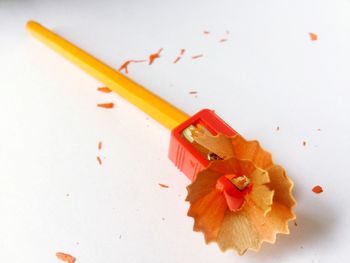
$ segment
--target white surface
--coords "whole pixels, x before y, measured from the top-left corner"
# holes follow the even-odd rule
[[[302,1],[184,1],[1,1],[0,11],[0,261],[13,263],[34,262],[58,262],[54,255],[58,251],[70,252],[82,263],[103,262],[346,262],[350,248],[349,197],[348,171],[350,142],[349,103],[350,73],[350,1]],[[290,224],[291,236],[279,236],[276,245],[264,244],[260,253],[249,252],[242,258],[233,252],[221,253],[215,244],[205,245],[201,234],[192,232],[193,220],[186,216],[188,205],[184,200],[188,181],[167,158],[169,132],[115,94],[101,94],[95,90],[100,84],[32,38],[24,30],[25,21],[33,18],[59,33],[114,67],[131,58],[142,58],[163,47],[162,57],[151,66],[140,64],[131,65],[129,76],[190,114],[206,107],[212,108],[245,137],[260,140],[265,148],[273,153],[275,161],[285,167],[296,186],[298,226]],[[102,140],[103,167],[96,165],[97,143]],[[96,103],[114,101],[117,106],[111,110],[97,109]],[[186,48],[185,57],[177,64],[171,64],[181,48]],[[317,184],[324,186],[324,193],[315,196],[310,189]],[[311,43],[308,32],[318,33],[319,40]],[[226,30],[230,31],[227,42],[219,43]],[[191,60],[189,56],[204,53],[203,59]],[[187,93],[198,90],[198,99]],[[159,188],[158,183],[170,185],[168,189]],[[202,34],[203,29],[212,32],[207,36]],[[308,146],[301,146],[304,139]]]

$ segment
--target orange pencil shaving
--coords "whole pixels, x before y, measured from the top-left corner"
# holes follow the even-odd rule
[[[178,62],[184,54],[185,53],[185,49],[181,49],[180,52],[180,53],[176,58],[173,63],[174,63],[174,64]]]
[[[317,185],[318,186],[314,186],[312,189],[313,192],[317,194],[319,194],[323,192],[323,188],[321,186]]]
[[[110,93],[113,91],[107,87],[100,87],[96,89],[99,91],[105,93]]]
[[[149,65],[153,64],[154,60],[160,57],[160,54],[163,49],[164,48],[160,48],[157,52],[150,55],[149,58]]]
[[[126,61],[122,64],[118,70],[120,71],[124,70],[127,75],[128,73],[128,67],[130,63],[139,63],[146,62],[146,60],[128,60]]]
[[[124,70],[127,75],[128,73],[128,66],[132,61],[133,60],[128,60],[126,61],[122,64],[118,70],[120,71]]]
[[[181,56],[178,56],[174,61],[173,63],[176,64],[181,58]]]
[[[309,35],[311,41],[316,41],[318,39],[318,35],[314,33],[310,32]]]
[[[192,59],[197,59],[204,56],[202,55],[204,54],[198,54],[200,55],[196,55],[192,56]]]
[[[74,263],[76,259],[72,256],[68,254],[60,252],[57,252],[56,255],[57,258],[61,260],[66,262],[67,263]]]
[[[98,107],[105,108],[113,108],[114,107],[114,103],[100,103],[102,104],[97,104]]]

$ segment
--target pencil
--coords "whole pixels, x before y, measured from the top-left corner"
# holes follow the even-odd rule
[[[149,115],[167,128],[171,130],[188,119],[190,117],[185,113],[130,79],[106,64],[86,52],[33,20],[27,23],[27,28],[32,35],[39,40],[65,57],[83,70],[103,83],[108,87]]]

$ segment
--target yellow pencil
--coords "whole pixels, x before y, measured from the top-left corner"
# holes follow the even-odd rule
[[[56,51],[104,84],[152,117],[167,128],[171,130],[188,119],[188,115],[156,95],[147,90],[143,87],[94,57],[73,44],[54,33],[35,21],[29,21],[27,24],[27,28],[31,33],[35,37]]]

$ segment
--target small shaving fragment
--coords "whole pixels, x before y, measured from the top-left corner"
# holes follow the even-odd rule
[[[157,52],[150,55],[149,58],[149,65],[153,64],[154,60],[160,57],[160,54],[163,49],[164,48],[160,48]]]
[[[221,39],[219,41],[220,43],[225,42],[229,39],[226,38]]]
[[[280,129],[280,127],[278,125],[276,129],[278,132]]]
[[[319,194],[323,192],[323,188],[321,186],[317,185],[313,187],[312,190],[315,194]]]
[[[114,107],[114,103],[100,103],[102,104],[97,104],[98,107],[105,108],[113,108]]]
[[[210,31],[203,31],[203,34],[207,35],[210,34]]]
[[[176,64],[181,58],[184,54],[185,53],[185,49],[181,49],[180,52],[180,53],[176,58],[173,63]]]
[[[146,60],[128,60],[126,61],[122,64],[118,70],[120,71],[124,70],[127,75],[128,73],[128,67],[130,63],[139,63],[146,62]]]
[[[102,148],[102,144],[101,140],[98,144],[98,150],[101,150]]]
[[[200,55],[196,55],[192,56],[192,59],[197,59],[204,56],[202,55],[204,54],[198,54]]]
[[[161,183],[159,183],[159,187],[160,186],[163,188],[169,188],[169,186]]]
[[[97,90],[104,93],[109,93],[113,91],[107,87],[100,87],[98,88],[97,89]]]
[[[127,75],[128,73],[128,66],[132,61],[133,60],[129,60],[127,61],[126,61],[122,64],[118,70],[120,71],[124,70]]]
[[[100,157],[98,156],[96,157],[99,165],[102,165],[102,161]]]
[[[174,61],[173,63],[176,64],[181,58],[181,56],[178,56]]]
[[[57,258],[67,263],[74,263],[76,259],[72,256],[68,254],[60,252],[57,252],[56,255]]]
[[[306,141],[303,141],[302,145],[303,143],[303,146],[306,146],[307,142],[306,144]]]
[[[318,40],[318,35],[314,33],[310,32],[309,35],[311,41],[315,41]]]
[[[199,92],[195,91],[190,91],[189,94],[194,95],[195,95]]]

